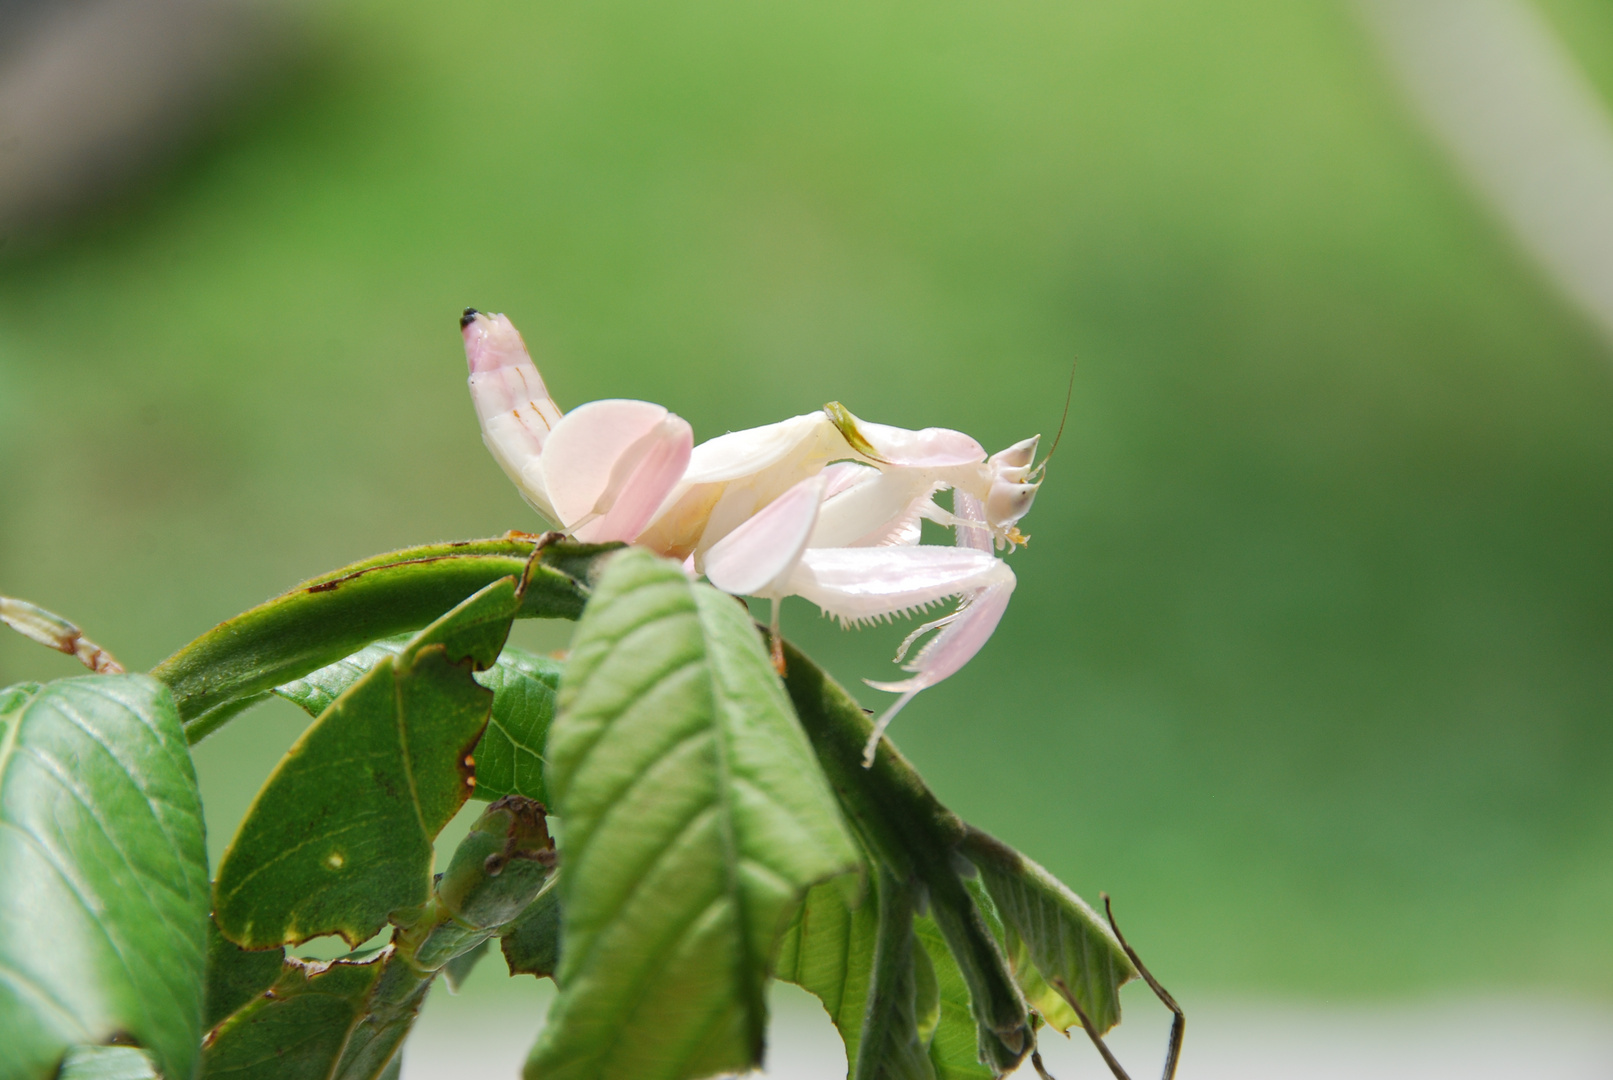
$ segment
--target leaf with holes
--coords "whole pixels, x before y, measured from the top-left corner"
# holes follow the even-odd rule
[[[727,595],[689,581],[676,564],[632,548],[610,559],[578,627],[548,745],[548,784],[562,822],[560,882],[563,942],[557,981],[562,989],[527,1067],[527,1076],[547,1080],[673,1080],[750,1069],[761,1061],[766,1019],[764,987],[769,962],[791,911],[812,884],[857,868],[857,851],[745,608]]]
[[[203,1080],[374,1080],[390,1065],[428,990],[431,978],[398,961],[390,948],[360,961],[340,960],[325,964],[285,958],[268,987],[218,1022],[208,1033],[203,1056]]]
[[[82,677],[0,691],[0,1048],[0,1077],[52,1078],[70,1046],[128,1039],[148,1050],[167,1077],[190,1077],[201,1033],[208,893],[203,824],[196,779],[173,700],[164,685],[144,675]],[[80,1052],[74,1068],[99,1068],[119,1057]]]
[[[496,659],[521,600],[515,577],[491,583],[419,634],[398,655],[383,659],[332,703],[288,752],[264,786],[221,861],[214,891],[218,928],[233,942],[249,948],[265,948],[337,932],[355,947],[380,929],[392,912],[427,900],[434,837],[469,797],[472,778],[467,760],[486,723],[493,694],[473,680],[472,669],[485,669]]]
[[[489,801],[514,793],[546,804],[547,794],[542,775],[542,751],[554,712],[556,693],[564,662],[506,645],[494,666],[476,675],[477,682],[494,691],[492,713],[485,731],[474,752],[476,785],[472,795]],[[380,662],[401,652],[411,638],[402,635],[380,640],[350,656],[275,689],[274,693],[296,704],[315,718]]]
[[[775,966],[775,977],[803,988],[818,998],[842,1037],[849,1067],[855,1067],[873,969],[879,919],[872,881],[866,893],[855,906],[847,902],[846,891],[833,881],[810,888],[783,937]]]

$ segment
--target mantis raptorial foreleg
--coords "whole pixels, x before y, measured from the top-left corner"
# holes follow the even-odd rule
[[[1006,563],[987,552],[970,547],[901,546],[849,548],[819,548],[806,546],[818,519],[818,499],[825,486],[821,477],[798,484],[711,549],[704,567],[710,581],[726,591],[777,599],[798,594],[848,625],[914,612],[955,596],[962,599],[956,612],[923,626],[902,645],[899,661],[918,637],[931,630],[940,630],[905,667],[913,677],[895,683],[870,682],[874,688],[902,695],[878,720],[864,756],[871,763],[876,744],[891,720],[917,693],[957,672],[984,644],[1001,620],[1016,580]]]

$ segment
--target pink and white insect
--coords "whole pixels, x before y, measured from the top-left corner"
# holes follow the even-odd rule
[[[868,685],[900,695],[878,720],[865,752],[866,765],[891,719],[918,693],[957,672],[990,638],[1005,610],[1017,579],[996,552],[1025,543],[1016,525],[1031,507],[1045,467],[1032,465],[1039,435],[990,456],[968,435],[942,427],[913,431],[859,420],[838,403],[781,422],[723,435],[694,446],[691,425],[659,405],[636,400],[602,399],[563,413],[551,398],[519,335],[507,318],[467,309],[461,319],[472,397],[488,449],[535,511],[580,541],[628,541],[680,560],[724,592],[772,600],[776,644],[779,600],[801,595],[847,626],[914,613],[950,598],[959,600],[952,613],[920,626],[903,643],[894,660],[900,664],[920,637],[939,630],[903,667],[912,677]],[[921,518],[955,529],[955,546],[920,545]],[[951,490],[952,511],[937,505],[935,495]]]

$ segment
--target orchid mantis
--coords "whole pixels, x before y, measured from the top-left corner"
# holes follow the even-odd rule
[[[657,404],[621,399],[595,401],[563,413],[551,398],[519,335],[507,318],[466,309],[461,321],[472,397],[489,450],[534,510],[581,541],[629,541],[676,559],[726,593],[772,600],[775,662],[782,662],[777,605],[785,596],[800,595],[848,626],[915,613],[954,597],[955,610],[919,627],[902,643],[895,660],[901,664],[919,638],[938,630],[903,666],[910,678],[868,685],[900,695],[879,719],[864,754],[868,765],[889,722],[916,694],[953,674],[977,653],[995,630],[1015,586],[1015,575],[995,552],[1026,543],[1016,525],[1031,507],[1045,467],[1033,464],[1039,437],[1031,437],[989,457],[974,438],[944,427],[909,430],[860,420],[838,403],[776,423],[726,434],[694,446],[691,425]],[[919,545],[922,518],[955,529],[954,546]],[[935,503],[936,494],[952,491],[951,511]]]

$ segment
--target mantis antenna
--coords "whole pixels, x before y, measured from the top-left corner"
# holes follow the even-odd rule
[[[1057,449],[1064,429],[1073,395],[1074,380],[1079,359],[1078,355],[1073,357],[1067,387],[1066,399],[1061,416],[1061,420],[1055,435],[1054,443],[1040,464],[1035,467],[1030,474],[1031,479],[1038,481],[1044,476],[1047,466]]]

